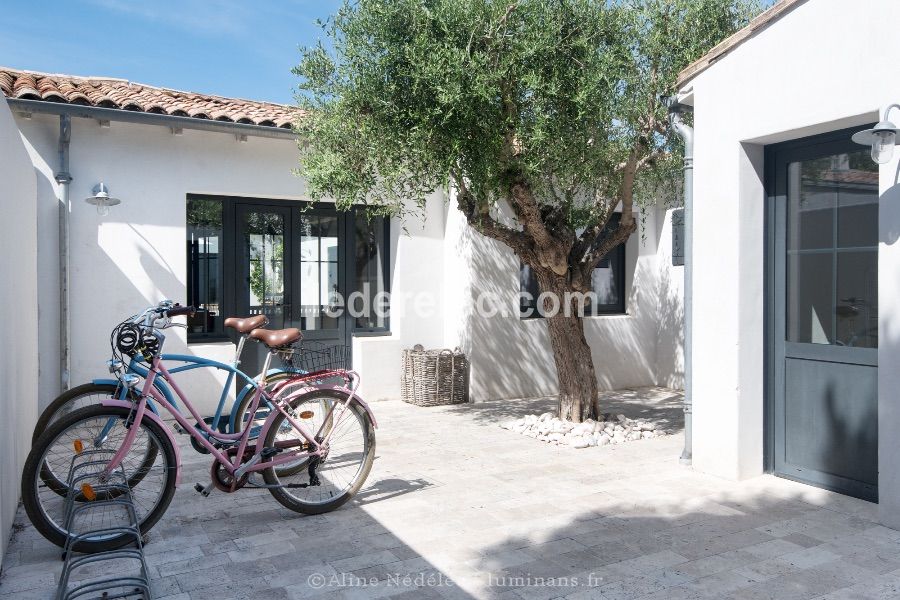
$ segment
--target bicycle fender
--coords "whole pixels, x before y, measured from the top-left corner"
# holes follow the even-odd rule
[[[90,383],[97,385],[119,385],[120,383],[117,379],[93,379]],[[158,409],[152,401],[152,399],[148,399],[148,408],[155,414],[159,415]],[[153,387],[157,387],[155,383]]]
[[[372,410],[369,406],[362,398],[357,395],[354,395],[354,402],[358,403],[364,410],[370,422],[375,429],[379,428],[378,427],[374,414]]]
[[[156,423],[166,435],[171,443],[174,449],[176,461],[176,476],[175,483],[177,487],[180,484],[181,474],[181,458],[179,445],[171,430],[155,412],[145,411],[144,418],[148,418]],[[130,410],[134,405],[130,402],[110,398],[101,401],[101,406],[114,407],[122,407]]]

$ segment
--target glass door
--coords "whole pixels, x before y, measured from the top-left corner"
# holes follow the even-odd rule
[[[771,418],[772,468],[776,474],[873,501],[877,499],[878,203],[878,171],[867,151],[849,141],[849,134],[841,133],[783,145],[770,150],[770,173],[774,195],[770,197],[770,222],[774,225],[770,249],[771,320],[771,386],[773,401]]]
[[[296,249],[292,265],[294,276],[292,283],[292,295],[297,298],[292,315],[292,324],[303,331],[305,339],[336,344],[349,345],[349,328],[345,312],[346,290],[346,277],[344,265],[346,242],[344,232],[346,215],[332,210],[294,208],[293,213],[293,238]]]
[[[269,329],[279,329],[291,326],[290,269],[290,247],[287,236],[290,220],[290,211],[286,208],[262,205],[243,205],[236,206],[237,236],[237,266],[239,271],[236,306],[240,316],[264,314],[269,318]]]

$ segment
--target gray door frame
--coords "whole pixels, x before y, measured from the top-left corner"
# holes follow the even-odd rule
[[[860,149],[850,141],[850,135],[861,128],[857,127],[768,146],[765,149],[765,190],[766,194],[765,227],[765,353],[764,373],[765,381],[764,426],[764,465],[766,472],[868,500],[877,502],[877,484],[873,486],[862,482],[785,465],[780,454],[779,437],[785,435],[784,409],[785,358],[793,358],[872,366],[877,367],[877,349],[850,348],[830,345],[799,344],[784,341],[785,314],[783,309],[786,295],[786,281],[785,277],[787,192],[785,167],[788,162],[813,158]]]

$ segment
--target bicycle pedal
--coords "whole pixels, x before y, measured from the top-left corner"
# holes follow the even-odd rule
[[[205,487],[200,483],[198,482],[194,484],[194,489],[204,497],[208,497],[214,487],[214,485],[211,481],[209,485]]]
[[[261,455],[263,459],[268,459],[282,452],[281,448],[272,447],[268,447],[261,450]]]

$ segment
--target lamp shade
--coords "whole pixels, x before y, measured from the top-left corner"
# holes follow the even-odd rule
[[[121,200],[111,196],[107,185],[101,182],[95,186],[92,191],[92,195],[84,200],[89,204],[94,205],[97,209],[98,214],[105,215],[109,213],[109,207],[120,204]]]
[[[889,121],[881,121],[873,128],[860,131],[852,135],[851,140],[859,144],[870,146],[873,160],[879,164],[885,164],[891,160],[896,142],[898,130],[894,124]]]

